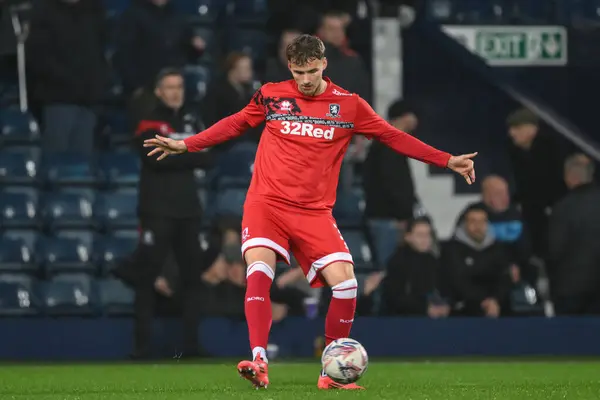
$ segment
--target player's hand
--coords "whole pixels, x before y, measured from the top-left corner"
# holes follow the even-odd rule
[[[155,135],[155,138],[145,140],[143,146],[146,147],[154,147],[156,148],[149,152],[147,156],[153,156],[157,154],[161,154],[157,159],[157,162],[165,158],[169,155],[176,154],[181,154],[187,151],[187,146],[183,140],[176,140],[158,135]]]
[[[466,154],[457,156],[452,156],[448,162],[447,167],[452,170],[464,177],[466,181],[469,185],[475,182],[475,175],[474,162],[472,159],[479,153],[475,152],[475,153]]]

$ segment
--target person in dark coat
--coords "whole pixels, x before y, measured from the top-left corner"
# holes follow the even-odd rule
[[[553,206],[565,193],[565,187],[562,177],[562,171],[563,157],[553,138],[539,131],[539,121],[536,115],[525,109],[514,111],[508,118],[507,123],[512,144],[508,147],[513,170],[516,187],[515,199],[516,204],[520,205],[526,226],[531,235],[533,253],[542,258],[546,257],[548,247],[547,243],[548,217]]]
[[[449,306],[442,301],[437,290],[437,282],[440,270],[440,263],[438,258],[433,252],[433,234],[429,219],[421,218],[410,221],[405,236],[405,244],[399,246],[397,250],[388,262],[385,277],[382,284],[382,307],[386,315],[421,316],[436,318],[448,316],[450,310]]]
[[[564,173],[565,182],[570,191],[554,208],[549,225],[549,257],[548,270],[550,282],[550,290],[554,304],[556,315],[600,314],[600,188],[593,182],[594,166],[590,159],[581,154],[576,154],[566,159]]]
[[[194,134],[203,129],[196,116],[184,107],[184,86],[182,73],[175,69],[165,69],[158,75],[155,92],[159,101],[155,110],[139,122],[135,140],[142,163],[142,168],[139,185],[138,211],[141,227],[139,247],[137,253],[138,276],[135,287],[135,355],[140,358],[148,354],[152,320],[156,298],[154,284],[171,252],[179,268],[180,285],[183,307],[185,354],[197,354],[197,334],[200,305],[199,288],[203,257],[199,240],[201,225],[202,209],[195,184],[194,169],[210,167],[210,152],[189,153],[159,161],[152,157],[146,157],[150,150],[143,146],[143,141],[156,135],[183,138]]]
[[[100,0],[47,0],[35,3],[32,14],[30,32],[26,45],[28,71],[34,101],[42,105],[42,149],[44,153],[65,152],[74,152],[91,156],[94,148],[94,132],[97,118],[94,108],[103,98],[107,89],[108,77],[108,65],[105,58],[106,32],[104,9]]]
[[[151,95],[154,89],[155,76],[163,69],[169,67],[181,68],[203,52],[206,44],[199,36],[195,35],[190,25],[186,23],[184,16],[178,14],[170,0],[132,0],[130,6],[122,15],[118,26],[115,59],[115,64],[122,79],[124,88],[124,94],[129,98],[133,92],[138,97],[144,90]]]
[[[485,208],[477,205],[472,205],[465,212],[463,221],[457,229],[453,239],[443,245],[442,250],[442,264],[441,291],[443,295],[451,300],[454,309],[453,314],[468,316],[485,316],[493,318],[499,317],[507,301],[510,288],[510,280],[508,276],[509,266],[509,259],[504,246],[495,240],[488,223],[488,215]]]
[[[416,202],[415,188],[409,163],[407,157],[396,152],[378,141],[373,141],[366,159],[364,167],[364,186],[366,201],[365,216],[370,219],[392,219],[398,222],[401,227],[406,225],[407,221],[413,217],[413,209]],[[388,110],[388,119],[395,128],[412,134],[418,125],[418,119],[410,105],[406,101],[398,100],[391,105]]]
[[[329,12],[322,16],[320,25],[316,33],[325,44],[328,64],[324,74],[337,84],[351,92],[359,95],[369,103],[371,97],[370,82],[367,70],[363,61],[358,54],[348,47],[348,41],[346,33],[347,15],[340,12]]]
[[[286,30],[281,33],[278,50],[277,57],[270,58],[267,62],[264,80],[266,82],[279,82],[291,79],[291,74],[288,65],[286,50],[288,45],[297,37],[301,35],[301,32],[294,30]]]
[[[204,121],[210,126],[222,119],[243,109],[250,101],[255,92],[253,85],[253,70],[251,57],[243,53],[233,52],[227,56],[225,62],[224,75],[214,80],[209,86],[202,107]],[[262,125],[258,127],[249,129],[243,135],[236,139],[221,144],[214,147],[215,150],[220,152],[230,148],[243,141],[250,141],[258,143],[262,129]]]
[[[498,242],[505,246],[511,265],[510,274],[514,283],[524,281],[531,285],[536,286],[538,271],[532,256],[529,233],[524,225],[521,213],[517,207],[511,203],[508,184],[504,178],[496,175],[491,175],[482,180],[482,202],[471,204],[485,209],[488,214],[488,220],[489,228]],[[465,211],[461,215],[457,220],[457,227],[463,222]],[[465,210],[470,209],[470,204]]]

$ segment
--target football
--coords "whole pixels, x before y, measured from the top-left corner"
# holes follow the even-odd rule
[[[337,383],[344,384],[352,383],[358,381],[366,371],[368,366],[368,356],[366,351],[362,345],[356,340],[349,338],[342,338],[332,342],[324,349],[321,360],[324,373]]]

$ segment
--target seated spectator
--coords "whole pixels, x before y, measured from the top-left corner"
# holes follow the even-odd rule
[[[529,237],[523,222],[521,213],[515,205],[511,204],[508,184],[504,178],[496,175],[492,175],[485,178],[482,183],[482,201],[474,205],[485,209],[488,215],[488,225],[496,240],[505,246],[511,263],[510,272],[511,278],[514,283],[524,281],[535,287],[537,276],[537,268],[533,263]],[[464,214],[458,219],[457,224],[461,224]]]
[[[437,278],[440,266],[439,260],[433,251],[433,237],[431,225],[428,219],[421,218],[410,221],[407,227],[403,244],[399,246],[397,250],[388,262],[385,277],[382,284],[382,306],[385,314],[389,315],[416,316],[428,316],[432,318],[447,317],[450,311],[449,306],[436,299]]]
[[[228,116],[238,112],[244,108],[250,101],[255,91],[253,85],[253,69],[251,57],[243,53],[233,52],[226,58],[224,71],[224,75],[213,80],[208,87],[202,108],[204,120],[208,127]],[[262,128],[262,126],[248,129],[243,135],[238,138],[213,147],[221,151],[231,148],[236,143],[249,140],[258,142]]]
[[[488,215],[485,208],[477,205],[472,205],[465,211],[463,220],[457,229],[453,239],[443,245],[442,251],[441,288],[444,295],[451,299],[456,314],[467,316],[485,316],[495,318],[501,315],[501,307],[505,305],[510,284],[508,273],[510,262],[504,246],[495,239],[488,223]]]
[[[278,82],[288,80],[292,78],[290,70],[289,71],[286,51],[287,47],[296,37],[300,36],[301,32],[294,30],[285,30],[281,35],[278,50],[277,57],[274,57],[268,60],[264,80],[266,82]]]
[[[564,180],[570,191],[555,207],[550,220],[549,243],[549,261],[548,270],[552,297],[557,315],[600,314],[600,188],[593,182],[594,165],[589,158],[581,154],[576,154],[567,158],[564,168]]]

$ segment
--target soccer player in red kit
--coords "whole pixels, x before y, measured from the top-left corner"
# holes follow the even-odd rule
[[[272,321],[271,315],[270,289],[277,259],[290,263],[290,250],[294,255],[312,287],[329,286],[333,292],[325,324],[326,343],[349,336],[355,313],[357,290],[352,257],[332,215],[341,164],[346,150],[355,133],[377,139],[404,155],[443,168],[448,168],[460,174],[471,184],[475,179],[473,158],[477,153],[456,156],[440,151],[393,127],[375,113],[364,99],[337,86],[322,75],[327,63],[323,41],[313,36],[301,35],[287,47],[288,65],[294,79],[278,83],[268,83],[262,86],[243,110],[223,119],[204,131],[182,141],[160,136],[146,141],[145,147],[155,147],[147,156],[159,155],[159,160],[169,155],[199,151],[241,135],[248,127],[255,127],[266,121],[256,156],[253,176],[244,206],[242,229],[242,252],[248,266],[245,310],[253,359],[239,363],[238,372],[256,387],[266,387],[269,383],[266,350]],[[339,385],[322,373],[317,382],[320,389],[363,389],[356,384]]]

